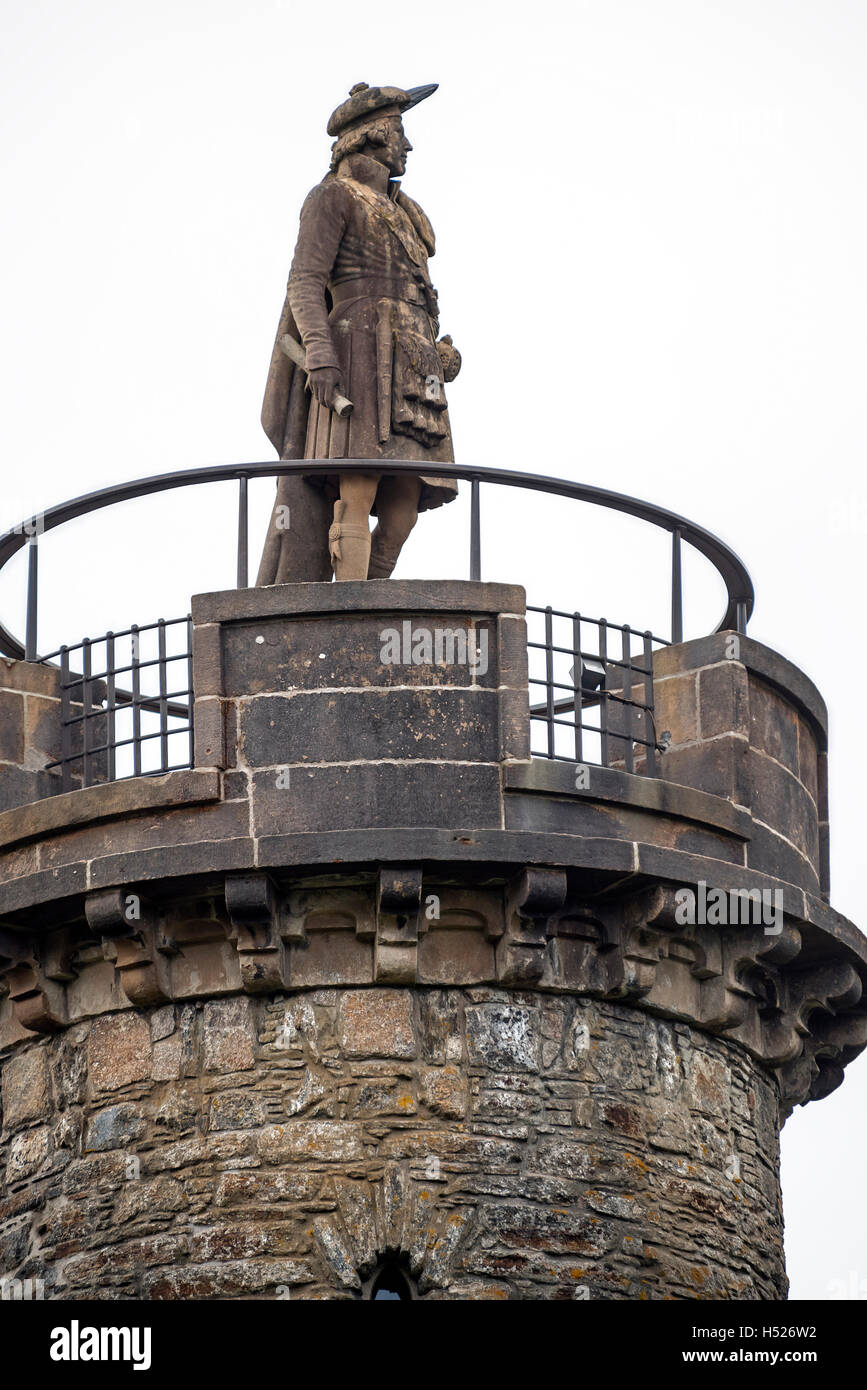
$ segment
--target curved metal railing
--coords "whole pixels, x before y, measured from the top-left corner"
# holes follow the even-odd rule
[[[672,534],[671,593],[671,641],[677,642],[683,639],[682,547],[684,541],[710,561],[725,584],[728,599],[726,609],[716,629],[743,632],[754,605],[754,591],[749,574],[738,556],[719,537],[676,513],[631,496],[546,475],[437,462],[436,475],[467,481],[471,483],[471,509],[469,578],[481,578],[480,483],[520,488],[564,497],[624,513]],[[19,659],[38,660],[38,537],[71,520],[124,501],[182,487],[225,481],[239,482],[237,573],[238,588],[248,586],[248,547],[247,480],[296,473],[334,473],[335,461],[306,459],[211,466],[162,474],[110,486],[65,502],[19,524],[0,537],[0,569],[24,547],[28,546],[28,575],[24,642],[0,622],[0,653]],[[417,462],[389,460],[385,471],[391,474],[422,472]],[[371,460],[340,460],[340,471],[371,471]]]

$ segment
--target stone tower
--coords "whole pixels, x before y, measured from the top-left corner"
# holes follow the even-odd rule
[[[867,1039],[865,938],[827,905],[826,717],[821,697],[803,673],[756,641],[727,632],[658,649],[651,674],[655,727],[671,736],[654,777],[632,755],[582,771],[571,761],[531,757],[525,592],[505,583],[380,581],[283,585],[199,595],[192,605],[195,752],[189,768],[57,791],[51,765],[69,736],[56,664],[1,661],[0,1051],[3,1101],[0,1275],[42,1281],[46,1298],[354,1298],[385,1296],[430,1299],[776,1299],[786,1296],[777,1135],[792,1106],[827,1095]],[[405,648],[420,633],[448,633],[485,660],[414,661]],[[731,910],[745,901],[770,909],[758,920]],[[383,658],[384,634],[397,634],[397,658]]]

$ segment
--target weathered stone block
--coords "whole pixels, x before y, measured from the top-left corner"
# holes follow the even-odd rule
[[[0,657],[0,690],[7,690],[58,698],[60,694],[60,673],[57,667],[5,657]]]
[[[793,704],[754,676],[750,682],[749,697],[750,719],[750,741],[752,746],[766,753],[797,775],[799,766],[798,751],[798,716]]]
[[[46,1126],[27,1130],[15,1136],[9,1147],[6,1168],[6,1182],[13,1183],[37,1175],[47,1164],[52,1152],[51,1130]]]
[[[750,692],[747,672],[741,664],[735,661],[729,661],[700,671],[698,677],[699,728],[701,739],[708,740],[726,733],[738,733],[748,737],[750,729]]]
[[[754,819],[779,831],[809,858],[814,867],[818,868],[818,817],[815,804],[798,778],[773,760],[751,749],[748,755],[748,769],[752,791],[751,801]]]
[[[660,762],[661,774],[669,781],[684,784],[732,801],[741,806],[748,805],[749,785],[744,765],[747,743],[737,735],[719,737],[711,742],[687,747],[671,747]],[[662,721],[661,728],[669,727]]]
[[[228,755],[224,706],[225,702],[215,697],[207,696],[195,699],[194,720],[194,757],[196,767],[208,767],[225,768],[234,761]]]
[[[33,764],[41,764],[59,757],[61,749],[60,704],[57,700],[29,694],[26,700],[25,744],[29,752],[29,757]]]
[[[463,1119],[467,1111],[467,1092],[465,1080],[458,1069],[453,1066],[422,1068],[419,1074],[420,1098],[426,1107],[433,1113],[449,1119]]]
[[[25,743],[24,738],[25,716],[24,695],[0,689],[0,762],[21,763],[24,757]]]
[[[18,1129],[23,1125],[48,1116],[50,1105],[48,1054],[44,1046],[29,1048],[11,1056],[3,1065],[2,1081],[3,1127],[6,1132]]]
[[[129,1104],[121,1104],[107,1107],[97,1112],[87,1129],[84,1148],[86,1152],[103,1151],[126,1146],[140,1138],[146,1128],[146,1122],[136,1106]]]
[[[503,1204],[485,1212],[485,1223],[497,1239],[508,1246],[539,1249],[554,1253],[567,1253],[600,1256],[613,1245],[614,1236],[611,1227],[592,1216],[579,1213],[556,1211],[539,1211],[529,1206]]]
[[[260,836],[350,828],[424,825],[452,830],[500,825],[498,766],[439,763],[405,764],[370,763],[341,767],[291,768],[287,785],[281,769],[253,774],[254,832]]]
[[[241,713],[242,756],[247,765],[257,767],[279,764],[420,759],[492,762],[497,759],[497,692],[449,690],[383,690],[342,693],[299,693],[289,698],[263,696],[243,703]]]
[[[697,680],[695,672],[688,673],[657,681],[654,687],[654,694],[657,723],[660,730],[669,730],[672,746],[693,743],[698,737]]]
[[[258,1151],[264,1162],[275,1163],[307,1159],[335,1162],[359,1159],[364,1155],[360,1124],[325,1120],[297,1120],[287,1121],[285,1125],[268,1127],[261,1132],[258,1139]]]
[[[210,1001],[205,1005],[203,1020],[203,1044],[205,1069],[210,1072],[231,1072],[249,1069],[254,1065],[254,1033],[250,1010],[250,1000],[243,995],[229,999]]]
[[[214,1130],[233,1130],[257,1128],[264,1124],[267,1118],[267,1099],[259,1093],[247,1091],[221,1093],[211,1098],[209,1110],[209,1129]]]
[[[388,1115],[392,1116],[416,1114],[417,1109],[412,1087],[405,1082],[390,1082],[386,1079],[369,1079],[361,1082],[358,1086],[348,1112],[355,1118],[369,1118]]]
[[[507,1004],[491,1004],[467,1007],[465,1015],[468,1053],[471,1064],[489,1067],[495,1070],[532,1070],[540,1066],[540,1048],[539,1013],[537,1009]]]
[[[88,1073],[92,1089],[96,1091],[115,1090],[133,1082],[147,1079],[150,1074],[151,1050],[150,1032],[146,1018],[132,1013],[97,1018],[93,1023],[88,1040]]]
[[[421,615],[352,613],[330,615],[328,619],[266,618],[254,624],[240,623],[224,628],[224,686],[226,695],[244,695],[275,691],[401,686],[475,686],[497,688],[496,626],[486,619],[435,611]],[[424,643],[429,639],[433,660],[427,660]],[[481,655],[473,655],[472,647],[481,645]],[[395,660],[392,651],[397,651],[401,659]]]
[[[820,887],[819,859],[812,863],[782,836],[757,823],[754,828],[748,848],[748,863],[750,868],[758,870],[784,882],[797,885],[812,893],[818,892]],[[821,840],[817,837],[818,850],[821,854]]]
[[[338,1027],[341,1046],[348,1057],[365,1057],[374,1056],[407,1058],[415,1056],[416,1047],[413,1030],[412,1009],[412,996],[408,990],[396,989],[349,990],[341,996],[338,1014]]]
[[[58,789],[58,779],[48,772],[37,772],[28,770],[11,763],[0,763],[0,813],[32,802],[49,795]]]
[[[192,647],[193,687],[197,700],[207,696],[219,696],[223,694],[222,639],[221,627],[217,624],[204,624],[193,627]]]

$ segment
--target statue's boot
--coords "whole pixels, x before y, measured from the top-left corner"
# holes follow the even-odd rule
[[[343,520],[346,512],[346,503],[337,500],[334,507],[335,521],[328,530],[329,548],[335,579],[339,581],[367,579],[371,548],[371,535],[368,523],[348,523]]]
[[[390,551],[383,545],[380,528],[378,525],[372,536],[370,557],[367,575],[367,579],[384,578],[390,577],[395,567],[401,549]]]

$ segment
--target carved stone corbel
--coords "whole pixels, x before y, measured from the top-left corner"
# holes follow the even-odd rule
[[[566,872],[528,866],[515,876],[506,891],[505,912],[505,929],[495,948],[497,980],[504,985],[529,984],[541,980],[547,962],[548,935],[553,932],[552,918],[564,905],[567,888]]]
[[[278,902],[274,884],[266,873],[227,875],[225,882],[225,895],[230,924],[229,938],[237,950],[243,987],[248,993],[263,993],[283,988],[286,982],[284,949],[278,928]]]
[[[670,928],[666,911],[668,904],[666,892],[662,887],[656,886],[630,897],[623,902],[614,931],[607,930],[603,945],[609,947],[608,994],[612,998],[639,999],[648,994],[654,986],[660,959],[662,937]]]
[[[386,866],[379,869],[376,890],[376,929],[374,963],[374,978],[377,982],[392,984],[410,984],[416,981],[419,931],[424,929],[421,923],[422,871],[421,866]]]
[[[773,1065],[789,1060],[800,1052],[800,1043],[792,1028],[792,1020],[781,993],[781,969],[797,957],[801,949],[801,935],[795,926],[786,923],[778,935],[765,934],[761,926],[701,928],[703,938],[715,933],[718,943],[720,973],[715,979],[706,981],[702,988],[700,1021],[704,1026],[728,1033]]]
[[[141,1007],[168,1002],[172,997],[168,956],[176,948],[161,932],[157,913],[146,898],[122,888],[103,890],[92,893],[85,899],[85,915],[92,932],[101,938],[106,959],[113,960],[124,992],[132,1004]]]
[[[842,1082],[844,1065],[858,1052],[867,1040],[867,1012],[861,1005],[863,986],[860,975],[851,964],[837,961],[823,963],[808,971],[793,973],[784,981],[784,998],[790,1026],[799,1039],[799,1055],[779,1068],[782,1100],[788,1111],[797,1103],[824,1098]]]
[[[0,974],[5,979],[16,1019],[25,1028],[36,1033],[53,1033],[61,1030],[67,1025],[67,1015],[64,978],[56,979],[46,974],[36,941],[32,935],[0,929]]]

